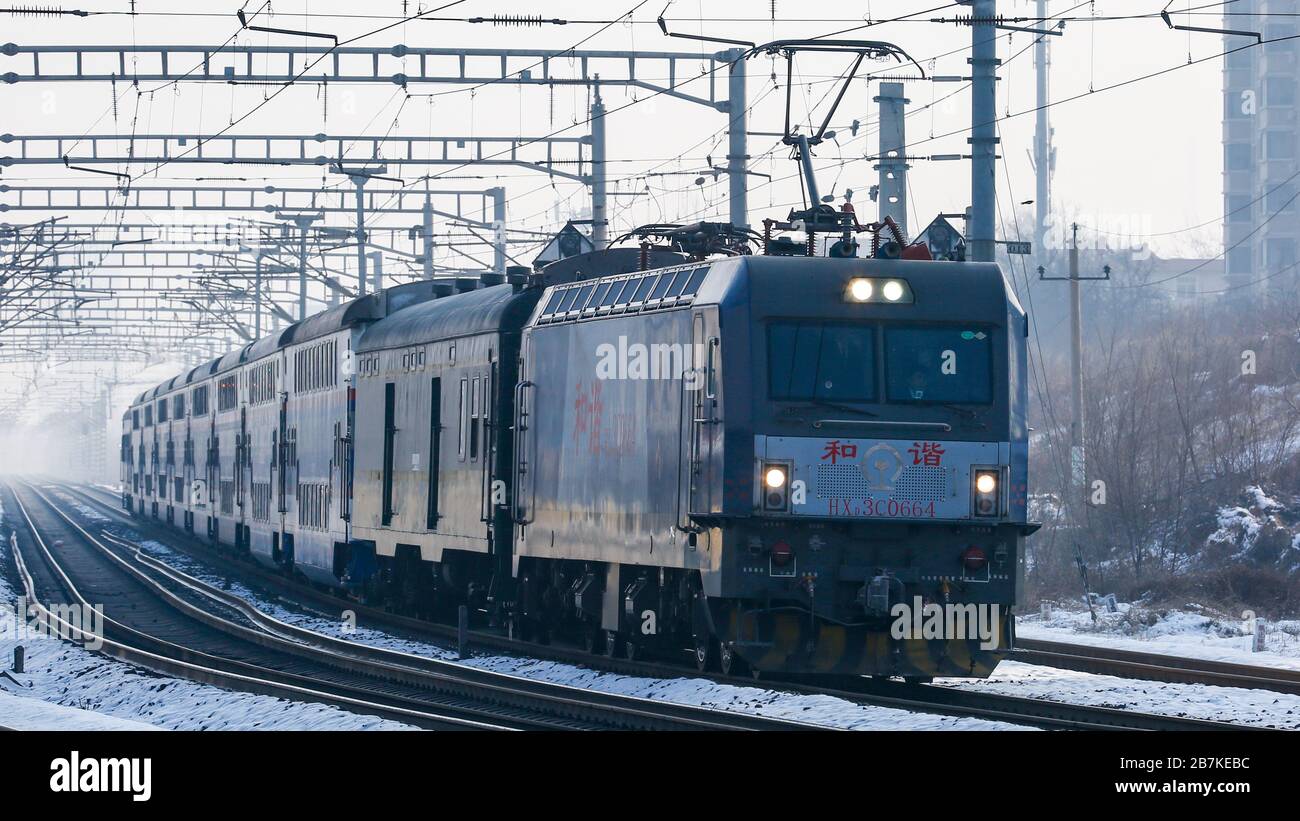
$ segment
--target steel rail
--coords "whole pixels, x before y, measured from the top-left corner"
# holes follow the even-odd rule
[[[794,679],[770,679],[773,685],[796,693],[839,697],[859,704],[1023,724],[1048,729],[1211,730],[1261,729],[1228,723],[1015,696],[968,691],[947,686],[878,682],[862,677],[840,677],[832,680],[835,686]],[[70,491],[135,528],[165,534],[169,545],[196,560],[221,567],[224,571],[259,580],[284,593],[329,609],[344,607],[337,598],[250,563],[233,561],[168,528],[130,515],[90,494],[84,487],[64,485]],[[473,644],[524,656],[541,657],[619,674],[665,678],[681,677],[684,665],[642,660],[632,662],[554,645],[542,646],[490,632],[471,631]],[[345,607],[373,624],[384,624],[446,641],[455,637],[455,628],[384,611],[348,601]],[[754,687],[754,680],[746,678],[699,674],[691,667],[688,672],[721,683]],[[109,495],[102,488],[92,487],[96,494]]]
[[[708,730],[752,729],[819,729],[816,725],[604,692],[471,667],[456,663],[343,640],[278,620],[238,597],[184,573],[139,551],[138,546],[101,532],[101,536],[129,550],[141,564],[189,590],[235,610],[260,628],[262,638],[289,652],[325,653],[371,675],[391,677],[408,683],[439,686],[461,696],[492,700],[536,710],[539,704],[559,715],[573,715],[628,729],[685,729]],[[108,556],[134,574],[139,574],[148,585],[161,588],[170,603],[197,618],[214,618],[211,614],[177,596],[100,542],[99,546]],[[99,541],[38,490],[34,491],[90,543]],[[232,625],[225,620],[221,628],[229,630]],[[249,629],[233,625],[240,632]]]

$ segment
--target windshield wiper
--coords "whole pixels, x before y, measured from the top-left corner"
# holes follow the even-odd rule
[[[809,406],[798,406],[792,405],[785,408],[782,412],[787,414],[802,410],[806,410],[810,407],[821,407],[873,417],[877,417],[878,414],[868,410],[828,400],[815,398],[807,400]]]
[[[956,404],[948,403],[942,403],[941,407],[948,409],[967,419],[973,419],[977,418],[977,413],[974,411]]]

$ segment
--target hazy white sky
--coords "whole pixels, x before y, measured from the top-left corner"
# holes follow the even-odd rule
[[[1053,38],[1052,114],[1058,152],[1055,195],[1086,222],[1120,223],[1158,234],[1212,220],[1220,213],[1220,59],[1185,65],[1224,50],[1220,36],[1169,31],[1158,18],[1092,21],[1086,18],[1159,12],[1164,0],[1103,0],[1094,4],[1053,0],[1048,12],[1069,17],[1064,36]],[[451,86],[411,87],[412,94],[441,93],[436,99],[412,97],[385,83],[333,88],[324,97],[315,84],[287,90],[233,129],[233,133],[443,133],[484,135],[543,134],[571,125],[589,102],[585,89],[498,86],[469,93]],[[725,214],[726,179],[697,188],[693,176],[640,176],[701,169],[707,153],[719,161],[726,154],[721,113],[638,91],[639,103],[609,116],[610,172],[622,192],[652,192],[617,199],[614,230],[643,219]],[[13,133],[212,132],[261,103],[268,89],[194,83],[140,97],[126,92],[113,119],[106,84],[18,84],[0,88],[5,131]],[[662,1],[608,3],[548,2],[492,4],[466,0],[432,16],[469,17],[514,11],[567,19],[605,20],[636,7],[630,23],[509,28],[440,20],[406,23],[357,41],[357,45],[565,48],[665,50],[696,52],[714,47],[662,36],[654,22]],[[673,30],[759,41],[819,34],[943,5],[935,0],[843,3],[815,8],[785,0],[774,0],[778,23],[770,22],[771,0],[677,0],[666,11]],[[22,44],[219,43],[238,32],[234,2],[163,3],[138,0],[137,10],[169,12],[167,16],[7,19],[5,38]],[[998,44],[1002,60],[999,107],[1004,157],[1010,183],[1001,178],[1005,204],[1034,196],[1030,163],[1034,77],[1030,34],[1006,32]],[[891,40],[903,47],[936,74],[965,74],[971,29],[927,20],[966,11],[956,5],[907,21],[878,25],[845,35]],[[860,83],[852,87],[836,119],[842,133],[839,146],[826,145],[819,154],[824,188],[865,190],[875,177],[868,162],[839,163],[874,151],[872,88]],[[922,109],[961,86],[915,82],[907,87],[915,112],[908,122],[913,153],[964,153],[969,114],[967,92]],[[285,2],[273,3],[275,16],[259,18],[267,25],[331,32],[346,40],[386,25],[415,3]],[[484,169],[510,192],[510,220],[530,228],[550,226],[557,200],[577,207],[586,200],[580,187],[521,169]],[[923,221],[935,212],[959,210],[967,204],[969,185],[965,163],[921,163],[914,168],[911,181],[914,210]],[[783,92],[771,89],[769,60],[759,57],[749,63],[752,130],[779,129]],[[845,61],[805,57],[798,66],[807,84],[796,98],[796,107],[821,99]],[[770,185],[755,176],[750,207],[757,215],[770,205],[778,209],[799,197],[796,178]],[[795,169],[771,138],[752,138],[755,170],[788,178]],[[240,168],[239,176],[320,181],[315,169]],[[159,172],[161,179],[215,175],[213,167],[172,165]],[[8,181],[65,175],[51,167],[7,169]],[[242,43],[293,44],[299,37],[243,32]],[[620,88],[604,90],[610,109],[631,102],[634,95]],[[1033,14],[1033,2],[999,2],[1003,14]],[[1171,73],[1112,90],[1109,86],[1165,69]],[[843,132],[853,118],[866,124],[855,140]],[[121,0],[87,5],[92,10],[127,9]],[[1179,253],[1183,237],[1161,240],[1170,254]],[[1213,224],[1198,233],[1202,239],[1217,240]],[[1198,25],[1217,25],[1215,17],[1197,17]],[[705,80],[686,90],[706,94]],[[6,71],[14,58],[0,58]]]
[[[1052,38],[1051,112],[1058,158],[1053,200],[1086,225],[1150,235],[1157,251],[1169,257],[1218,252],[1220,199],[1221,36],[1170,31],[1155,14],[1166,0],[1051,0],[1048,13],[1069,17],[1064,36]],[[0,133],[27,134],[230,133],[528,135],[585,133],[588,90],[495,85],[474,91],[451,85],[399,87],[385,83],[322,87],[308,82],[286,90],[215,83],[139,84],[140,94],[125,80],[118,83],[116,113],[108,83],[0,84]],[[707,156],[724,163],[726,116],[701,106],[613,86],[606,89],[611,189],[611,237],[646,221],[724,217],[728,211],[726,177],[697,186],[694,181]],[[405,22],[351,43],[372,46],[568,48],[702,52],[716,47],[662,36],[655,22],[666,0],[514,3],[465,0],[432,15],[443,19]],[[813,4],[776,0],[675,0],[665,12],[672,30],[755,41],[819,35],[938,7],[911,20],[876,25],[843,35],[894,41],[937,75],[966,75],[971,29],[928,19],[970,11],[934,0]],[[22,44],[220,44],[234,36],[246,44],[301,44],[302,37],[239,31],[235,2],[137,2],[138,16],[5,17],[3,39]],[[1030,33],[1003,32],[998,106],[1004,167],[997,183],[1003,211],[1035,195],[1029,155],[1034,124],[1034,71]],[[547,231],[587,206],[584,188],[525,168],[441,169],[446,187],[507,187],[511,227]],[[856,83],[832,123],[840,137],[817,154],[823,192],[857,191],[860,214],[873,215],[864,195],[877,174],[862,157],[875,152],[873,85]],[[279,0],[256,19],[263,25],[334,33],[344,41],[374,31],[421,7],[401,0],[373,0],[369,3]],[[965,154],[970,113],[964,85],[910,82],[909,151],[915,154]],[[750,220],[784,215],[800,196],[794,164],[770,136],[750,139],[754,170],[777,178],[751,177]],[[910,180],[914,226],[969,204],[969,169],[965,162],[917,162]],[[317,169],[172,165],[134,181],[137,187],[235,174],[252,183],[338,187],[342,181]],[[780,130],[784,95],[769,78],[775,64],[762,56],[748,63],[752,131]],[[825,97],[845,60],[801,57],[795,116]],[[47,165],[3,168],[3,181],[103,185],[107,181]],[[463,18],[521,12],[570,20],[569,25],[510,28],[464,22]],[[126,12],[128,0],[87,0],[64,7]],[[1005,15],[1033,15],[1034,2],[1005,0],[997,8]],[[20,59],[0,56],[0,72],[25,69]],[[1192,19],[1196,25],[1219,25],[1212,9]],[[655,80],[663,69],[647,64],[639,76]],[[42,215],[7,214],[2,221],[27,222]],[[682,89],[706,96],[707,79]],[[580,22],[609,20],[634,9],[629,22]],[[864,124],[855,139],[847,131],[854,118]],[[259,0],[247,0],[246,12],[264,8]],[[55,58],[44,59],[45,71],[58,70]],[[408,181],[423,172],[402,171]],[[1175,0],[1174,8],[1199,4]]]

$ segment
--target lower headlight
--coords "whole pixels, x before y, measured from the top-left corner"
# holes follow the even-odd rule
[[[996,517],[1000,512],[999,470],[995,468],[975,469],[973,479],[973,499],[974,515],[982,517]]]
[[[762,483],[762,509],[769,511],[785,511],[788,506],[789,465],[779,463],[767,463],[762,465],[761,471]]]

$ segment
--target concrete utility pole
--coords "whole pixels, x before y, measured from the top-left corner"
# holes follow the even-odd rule
[[[297,227],[300,233],[299,240],[298,260],[299,264],[298,279],[298,306],[297,319],[300,321],[306,318],[307,312],[307,275],[306,270],[307,248],[307,232],[314,221],[324,218],[322,213],[314,214],[299,214],[286,217]]]
[[[423,243],[422,272],[424,280],[432,280],[434,275],[432,258],[433,250],[433,242],[432,238],[433,228],[433,212],[431,200],[426,198],[422,213],[422,235]]]
[[[255,300],[254,339],[260,339],[261,335],[262,305],[263,277],[263,261],[264,255],[260,252],[256,255],[255,272]]]
[[[728,73],[729,88],[727,110],[729,116],[728,131],[729,222],[738,227],[748,227],[747,184],[747,114],[746,79],[744,49],[732,49],[722,54],[729,60]]]
[[[1051,209],[1051,178],[1055,163],[1055,152],[1051,145],[1052,132],[1049,122],[1048,103],[1049,99],[1050,41],[1049,36],[1039,35],[1034,50],[1036,73],[1036,123],[1034,139],[1034,165],[1036,177],[1034,252],[1040,261],[1046,259],[1046,239]],[[1046,29],[1047,0],[1037,0],[1037,17]]]
[[[910,167],[905,158],[906,139],[905,134],[905,107],[909,100],[904,97],[904,84],[896,82],[881,82],[879,94],[872,99],[879,104],[879,133],[878,156],[875,166],[879,173],[877,197],[879,218],[882,222],[887,215],[899,226],[904,236],[908,236],[907,225],[907,171]]]
[[[1110,266],[1104,266],[1102,276],[1081,277],[1079,269],[1078,227],[1076,223],[1072,227],[1072,239],[1068,257],[1069,263],[1069,273],[1067,277],[1057,277],[1047,276],[1042,265],[1038,269],[1040,281],[1068,281],[1070,285],[1071,359],[1070,492],[1071,501],[1077,501],[1077,494],[1084,486],[1086,474],[1086,464],[1084,450],[1083,377],[1082,314],[1080,282],[1087,280],[1108,280],[1110,276]]]
[[[997,38],[995,26],[996,0],[961,0],[962,4],[972,6],[972,55],[969,61],[972,67],[972,126],[969,141],[971,145],[971,216],[967,241],[971,261],[994,261],[996,244],[995,227],[996,199],[996,155],[998,140],[996,133],[996,74],[999,63],[996,46]]]
[[[372,251],[368,255],[372,264],[372,289],[376,294],[383,289],[383,275],[382,270],[383,256],[381,251]]]
[[[591,239],[596,250],[604,250],[607,243],[607,186],[605,108],[600,93],[599,78],[597,74],[597,81],[593,85],[593,100],[591,106],[591,173],[590,177],[592,230]]]
[[[498,187],[489,190],[493,201],[493,224],[494,272],[505,275],[506,267],[506,192],[504,188]],[[602,141],[601,146],[603,155],[603,116],[602,119]],[[604,175],[602,170],[601,179],[602,190],[604,185]]]
[[[387,173],[387,165],[367,167],[349,167],[339,164],[331,166],[332,172],[346,175],[356,188],[356,200],[355,207],[356,223],[355,236],[358,248],[357,254],[358,264],[358,296],[364,296],[367,292],[367,264],[365,217],[365,201],[364,186],[369,180]]]
[[[1081,295],[1079,279],[1079,252],[1077,238],[1077,223],[1072,228],[1072,242],[1069,254],[1069,263],[1072,373],[1071,378],[1071,409],[1072,413],[1070,438],[1072,478],[1075,484],[1081,484],[1086,474],[1083,452],[1083,362],[1081,315]]]

